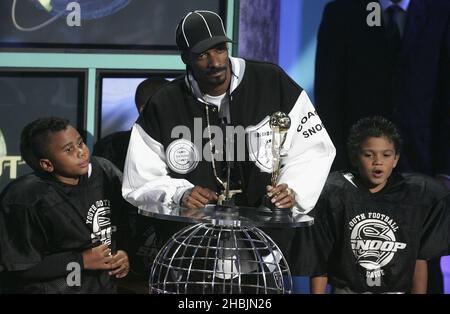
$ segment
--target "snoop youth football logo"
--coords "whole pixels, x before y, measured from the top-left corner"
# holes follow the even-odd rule
[[[388,216],[383,214],[370,212],[355,216],[349,223],[351,234],[351,247],[359,265],[366,269],[366,278],[377,278],[384,275],[383,267],[387,265],[393,258],[398,251],[406,248],[406,243],[396,241],[395,233],[398,229],[397,224]]]
[[[91,239],[93,243],[99,241],[103,244],[111,245],[112,233],[116,230],[115,226],[111,226],[111,219],[110,200],[99,200],[94,203],[90,208],[87,215],[86,224],[91,225],[92,231],[91,235]]]

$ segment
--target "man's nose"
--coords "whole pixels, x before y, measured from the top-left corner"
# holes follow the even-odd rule
[[[219,59],[217,54],[216,53],[212,53],[209,55],[208,62],[209,67],[220,67],[220,59]]]

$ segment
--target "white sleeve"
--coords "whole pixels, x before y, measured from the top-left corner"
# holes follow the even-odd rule
[[[144,131],[140,125],[134,124],[131,135],[125,163],[122,190],[123,197],[129,202],[135,206],[140,207],[157,202],[168,205],[173,203],[178,204],[185,191],[193,187],[193,184],[184,179],[177,179],[171,178],[168,174],[168,167],[166,163],[166,156],[163,145],[152,138]]]
[[[300,95],[289,115],[291,119],[291,128],[289,129],[285,143],[283,147],[287,149],[287,156],[282,159],[282,167],[280,174],[279,183],[285,183],[296,192],[297,210],[303,213],[307,213],[313,209],[320,195],[328,175],[336,153],[334,146],[318,115],[305,91],[303,91]]]

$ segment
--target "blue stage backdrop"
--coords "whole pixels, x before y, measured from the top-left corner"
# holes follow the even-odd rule
[[[144,77],[140,78],[103,78],[102,84],[101,123],[101,137],[104,137],[112,133],[131,129],[138,116],[138,112],[135,103],[135,94],[137,86],[147,78]]]
[[[240,0],[239,37],[239,56],[245,58],[275,63],[278,64],[279,48],[280,0]]]
[[[21,157],[19,145],[21,132],[26,124],[40,117],[55,116],[67,118],[76,127],[80,127],[83,118],[81,109],[83,100],[82,88],[84,87],[83,73],[70,73],[26,71],[19,73],[0,71],[0,117],[0,192],[11,182],[18,177],[31,172],[31,168],[27,166]]]

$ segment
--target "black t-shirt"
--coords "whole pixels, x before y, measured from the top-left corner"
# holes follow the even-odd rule
[[[64,184],[48,176],[37,174],[26,175],[11,183],[3,192],[0,198],[0,235],[1,267],[8,272],[9,291],[14,292],[41,293],[115,293],[115,285],[106,271],[81,271],[81,286],[70,286],[66,280],[70,269],[64,272],[64,265],[55,265],[55,269],[63,267],[63,271],[56,278],[25,279],[19,276],[21,272],[26,271],[40,264],[46,257],[64,254],[73,254],[75,262],[80,262],[79,254],[88,248],[102,244],[108,244],[113,252],[117,249],[126,250],[126,235],[128,227],[125,203],[121,196],[121,173],[108,160],[92,157],[89,173],[81,177],[78,185],[74,186]]]
[[[332,285],[339,288],[348,288],[357,293],[368,292],[378,293],[387,292],[410,292],[415,266],[416,259],[428,259],[447,254],[449,239],[449,207],[450,201],[449,192],[437,181],[427,176],[416,174],[393,174],[384,189],[377,193],[372,193],[362,185],[354,174],[337,172],[330,175],[315,209],[315,225],[311,228],[312,238],[308,246],[308,254],[313,254],[314,258],[309,257],[310,260],[315,260],[314,275],[327,275]]]

